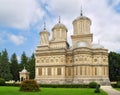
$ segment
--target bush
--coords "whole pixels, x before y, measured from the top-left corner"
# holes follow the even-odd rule
[[[0,78],[0,86],[4,86],[5,84],[5,80],[2,78]]]
[[[99,85],[95,82],[90,82],[89,85],[90,88],[96,88],[97,85]]]
[[[117,82],[117,87],[120,88],[120,81]]]
[[[23,80],[20,86],[20,91],[33,92],[40,91],[39,88],[39,86],[35,80],[25,80],[24,82]]]
[[[119,82],[120,80],[120,76],[115,77],[117,78],[117,82]]]
[[[100,85],[97,85],[95,91],[93,92],[97,93],[100,93]]]
[[[86,84],[42,84],[39,86],[43,87],[50,88],[88,88],[88,85]]]
[[[4,85],[8,86],[19,87],[21,85],[18,83],[7,83]]]

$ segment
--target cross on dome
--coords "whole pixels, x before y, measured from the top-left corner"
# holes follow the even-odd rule
[[[46,30],[46,23],[44,21],[44,30]]]
[[[83,12],[82,7],[81,5],[81,11],[80,16],[83,16]]]
[[[61,19],[59,15],[59,24],[61,21]]]

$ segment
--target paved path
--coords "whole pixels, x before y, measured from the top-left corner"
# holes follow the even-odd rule
[[[120,92],[114,89],[110,86],[101,86],[101,90],[102,88],[106,93],[107,91],[108,95],[120,95]]]

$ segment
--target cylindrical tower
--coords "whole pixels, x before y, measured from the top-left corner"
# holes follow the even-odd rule
[[[74,35],[81,35],[86,34],[90,34],[90,30],[91,20],[87,17],[83,16],[82,12],[81,15],[73,21],[73,22]]]
[[[81,15],[73,21],[73,35],[71,36],[72,40],[72,43],[73,47],[72,45],[73,48],[84,47],[91,47],[91,43],[92,43],[93,36],[90,31],[91,21],[88,17],[84,16],[83,15],[81,11]]]
[[[65,25],[60,22],[60,16],[59,18],[59,22],[55,25],[54,26],[52,29],[53,35],[52,36],[52,40],[55,41],[67,41],[67,29]]]
[[[50,35],[48,31],[46,30],[45,25],[44,23],[44,30],[40,32],[40,44],[41,46],[48,45],[49,45],[49,35]]]

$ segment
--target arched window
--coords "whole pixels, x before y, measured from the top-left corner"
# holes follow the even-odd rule
[[[80,66],[80,75],[82,75],[82,66]]]
[[[47,70],[47,74],[50,75],[51,75],[51,68],[48,68]]]
[[[97,75],[97,68],[95,66],[95,75]]]
[[[97,59],[94,59],[94,62],[97,62]]]
[[[58,62],[58,59],[56,59],[56,62]]]
[[[42,74],[42,68],[39,68],[38,71],[38,75],[41,76]]]
[[[68,76],[71,76],[72,74],[71,67],[69,67],[68,70]]]
[[[57,68],[57,75],[61,75],[61,68]]]

